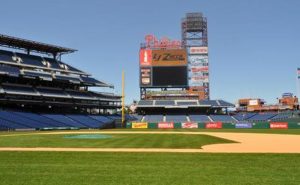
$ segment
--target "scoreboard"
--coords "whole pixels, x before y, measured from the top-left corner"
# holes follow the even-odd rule
[[[143,87],[188,87],[188,80],[187,53],[185,49],[170,49],[160,50],[140,49],[140,86]]]

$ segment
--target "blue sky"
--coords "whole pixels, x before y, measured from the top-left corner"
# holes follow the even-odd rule
[[[187,12],[203,12],[208,19],[208,24],[211,94],[211,99],[224,99],[235,103],[239,98],[252,97],[264,98],[269,103],[273,103],[282,93],[287,92],[297,93],[296,70],[300,65],[300,1],[296,0],[175,0],[147,0],[109,0],[105,1],[95,0],[80,1],[76,0],[28,0],[24,1],[8,0],[1,0],[1,22],[0,33],[78,49],[78,52],[62,57],[64,61],[89,73],[101,80],[112,83],[116,86],[115,92],[121,93],[121,72],[123,68],[126,73],[126,102],[130,103],[133,99],[139,100],[138,63],[138,56],[139,46],[146,34],[153,33],[159,37],[166,36],[175,39],[181,39],[180,20]]]

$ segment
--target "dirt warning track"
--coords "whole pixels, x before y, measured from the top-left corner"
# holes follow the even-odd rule
[[[63,151],[86,152],[157,152],[180,153],[300,153],[300,135],[274,134],[245,133],[232,133],[210,132],[187,132],[165,131],[121,131],[76,131],[72,132],[58,132],[36,133],[32,134],[47,134],[51,135],[56,134],[81,134],[85,133],[87,134],[91,133],[114,134],[182,134],[203,134],[231,140],[238,143],[222,144],[218,144],[206,145],[199,149],[175,149],[153,148],[52,148],[46,147],[30,148],[10,147],[6,147],[0,148],[0,151]],[[5,137],[14,136],[11,134],[9,135],[3,135],[0,137]],[[18,135],[29,135],[27,134],[15,134]]]

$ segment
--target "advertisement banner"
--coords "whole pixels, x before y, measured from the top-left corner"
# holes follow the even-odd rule
[[[222,127],[222,122],[208,122],[207,124],[206,122],[205,128],[208,129],[221,129]]]
[[[235,124],[235,128],[252,128],[252,123],[246,122],[238,122]]]
[[[182,49],[173,49],[171,50],[152,50],[152,65],[155,66],[178,66],[187,65],[187,55],[186,50]]]
[[[194,76],[192,77],[191,78],[191,83],[201,83],[199,82],[204,83],[208,83],[209,81],[208,76]]]
[[[140,71],[140,77],[141,83],[140,81],[141,86],[147,86],[151,85],[151,68],[141,68]]]
[[[198,128],[198,123],[192,122],[184,122],[186,123],[182,123],[181,127],[184,128]]]
[[[191,67],[190,69],[192,73],[205,72],[206,72],[210,69],[209,68],[208,66],[200,66],[202,67],[199,66],[197,67]]]
[[[132,128],[136,129],[139,128],[148,128],[148,123],[146,122],[132,122]]]
[[[173,129],[174,127],[174,123],[172,122],[159,122],[158,124],[158,128],[165,129]]]
[[[195,81],[189,80],[189,85],[190,87],[194,87],[203,86],[204,85],[202,81]]]
[[[190,67],[191,66],[201,66],[208,65],[208,56],[203,56],[200,55],[196,56],[190,56],[188,60],[189,60]]]
[[[152,51],[150,50],[149,50],[144,49],[140,50],[140,65],[143,66],[151,66],[152,60]]]
[[[288,129],[288,123],[286,122],[271,122],[270,124],[270,128],[273,129]]]
[[[208,54],[208,47],[190,47],[189,50],[189,54]]]
[[[257,100],[249,100],[249,105],[253,106],[258,105],[259,105],[259,101]]]

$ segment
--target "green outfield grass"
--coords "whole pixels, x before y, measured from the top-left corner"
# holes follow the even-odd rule
[[[80,135],[80,133],[76,134],[54,134],[48,135],[34,134],[30,135],[28,132],[28,135],[17,135],[19,134],[8,136],[0,136],[0,147],[65,147],[104,148],[200,148],[204,145],[220,143],[231,143],[234,141],[231,141],[211,136],[205,135],[194,135],[172,134],[96,134],[102,136],[111,136],[111,138],[101,139],[76,139],[64,138],[68,136]]]
[[[260,184],[267,185],[286,184],[284,185],[300,184],[300,156],[295,154],[192,154],[148,153],[108,153],[66,152],[0,152],[0,184],[7,185],[19,185],[28,184],[32,185],[45,184],[73,185],[82,184],[96,185],[103,184],[120,184],[124,185],[129,184],[135,185],[140,184],[159,184],[163,185],[167,184],[178,185],[193,184],[197,185],[202,184]]]

